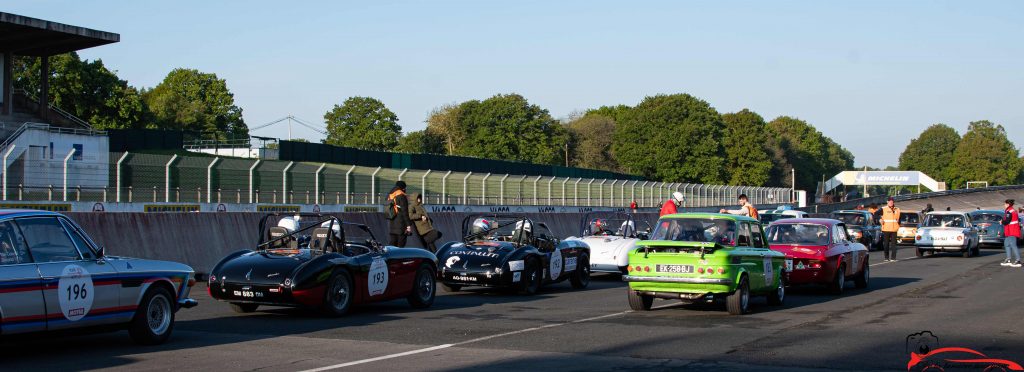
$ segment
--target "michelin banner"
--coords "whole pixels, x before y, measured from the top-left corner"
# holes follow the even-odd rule
[[[863,185],[902,186],[915,186],[920,184],[920,172],[914,171],[848,171],[842,173],[842,183],[848,185]]]

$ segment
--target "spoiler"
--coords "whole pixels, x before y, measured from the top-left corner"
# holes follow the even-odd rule
[[[688,242],[666,241],[642,241],[637,244],[642,246],[644,253],[644,258],[648,258],[650,252],[650,248],[655,247],[666,247],[689,251],[694,251],[699,250],[702,259],[704,259],[704,255],[717,249],[726,248],[722,245],[715,242]]]

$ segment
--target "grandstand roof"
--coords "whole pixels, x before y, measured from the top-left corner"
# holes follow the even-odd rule
[[[60,54],[117,42],[121,39],[119,34],[80,27],[7,13],[0,12],[0,52],[9,52],[17,55],[32,56],[46,56]]]

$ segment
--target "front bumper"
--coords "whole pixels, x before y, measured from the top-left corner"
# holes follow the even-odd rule
[[[507,287],[521,282],[524,280],[522,271],[512,272],[504,272],[500,274],[492,272],[468,272],[462,271],[444,270],[438,278],[442,283],[450,285],[469,286],[498,287]]]

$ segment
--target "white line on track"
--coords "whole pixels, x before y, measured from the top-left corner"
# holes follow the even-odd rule
[[[482,337],[451,344],[446,344],[377,357],[338,364],[312,369],[301,371],[302,372],[319,372],[343,368],[368,363],[411,355],[449,348],[455,346],[478,342],[524,333],[568,325],[598,320],[606,318],[624,315],[633,311],[629,310],[621,312],[598,316],[561,323],[551,324]],[[910,260],[919,258],[917,257],[911,257],[894,261],[874,263],[868,266],[875,266]],[[669,304],[661,306],[652,308],[657,309],[675,306],[679,304]]]
[[[455,346],[478,342],[518,334],[562,326],[570,324],[574,324],[598,320],[611,317],[624,315],[633,311],[630,310],[621,312],[598,316],[561,323],[551,324],[482,337],[477,338],[452,344],[446,344],[377,357],[333,365],[301,371],[302,372],[319,372],[337,369],[394,358],[449,348]]]

